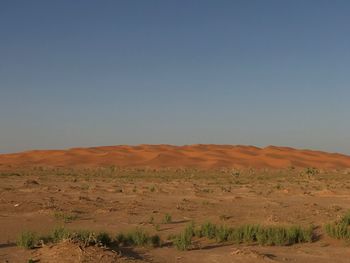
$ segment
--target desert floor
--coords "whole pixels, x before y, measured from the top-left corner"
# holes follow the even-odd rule
[[[268,169],[222,170],[202,171],[194,169],[173,169],[157,170],[102,168],[76,170],[70,169],[47,169],[39,167],[30,169],[13,169],[0,172],[0,262],[27,262],[30,258],[37,262],[319,262],[349,262],[350,248],[346,242],[328,237],[323,230],[324,224],[336,220],[350,208],[350,183],[348,171],[327,171],[296,169],[266,170]],[[316,236],[314,242],[285,246],[262,246],[255,244],[234,244],[209,241],[204,238],[195,240],[193,247],[187,251],[179,251],[167,242],[169,235],[180,233],[191,220],[199,224],[208,221],[233,226],[248,223],[286,225],[291,224],[314,225]],[[69,229],[85,229],[93,231],[106,231],[113,237],[119,232],[139,227],[150,233],[158,233],[164,242],[161,248],[140,247],[117,247],[112,250],[94,247],[82,248],[66,243],[28,250],[16,246],[16,239],[22,231],[34,231],[41,234],[47,233],[57,226],[63,226]],[[171,222],[164,223],[165,214],[171,215]]]

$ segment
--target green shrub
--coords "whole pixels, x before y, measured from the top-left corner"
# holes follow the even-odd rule
[[[190,237],[196,236],[195,235],[195,224],[192,220],[191,222],[187,224],[186,228],[184,230],[185,235],[189,236]]]
[[[119,233],[116,237],[116,241],[119,245],[134,246],[139,246],[150,245],[154,247],[160,246],[161,244],[161,240],[159,236],[157,235],[149,236],[149,234],[143,230],[139,228],[135,228],[137,229],[130,231],[132,232],[125,233],[127,234]]]
[[[173,243],[177,249],[183,251],[188,250],[192,243],[192,238],[195,234],[195,227],[194,222],[190,222],[186,227],[183,232],[176,236],[175,237],[173,241]]]
[[[236,243],[241,243],[243,240],[243,231],[241,229],[243,228],[232,228],[228,235],[227,240],[228,241]]]
[[[259,229],[259,225],[255,225],[247,224],[239,227],[230,229],[228,233],[227,240],[236,243],[243,243],[241,242],[251,243],[255,241],[256,241],[256,236]]]
[[[313,241],[314,239],[314,228],[316,228],[312,225],[309,226],[305,228],[301,228],[299,229],[300,233],[299,234],[295,240],[295,243],[309,242],[309,243]]]
[[[96,236],[93,232],[86,230],[79,230],[79,231],[71,233],[70,237],[73,242],[76,242],[81,244],[86,247],[86,246],[93,245],[97,243]]]
[[[149,220],[149,223],[152,224],[154,223],[154,217],[152,215]]]
[[[127,245],[127,239],[126,235],[122,233],[118,233],[116,237],[116,241],[118,245]]]
[[[56,212],[55,211],[54,216],[57,220],[62,220],[66,223],[69,223],[77,219],[78,219],[78,215],[76,214],[72,214],[61,212]]]
[[[331,237],[338,239],[344,239],[349,240],[350,238],[350,211],[348,211],[340,220],[330,223],[326,224],[325,226],[325,230],[327,234]]]
[[[256,236],[256,240],[259,244],[264,245],[273,245],[282,246],[295,244],[297,243],[312,242],[313,238],[313,227],[311,226],[306,228],[302,228],[299,226],[266,226],[264,227],[259,227]]]
[[[53,230],[50,236],[46,237],[47,241],[50,241],[54,243],[57,243],[68,239],[74,242],[80,243],[81,245],[86,246],[92,245],[96,244],[109,245],[111,241],[111,239],[107,233],[103,232],[99,233],[96,237],[96,234],[90,231],[85,230],[71,231],[68,230],[63,227],[58,227]]]
[[[38,238],[36,234],[34,232],[28,231],[26,231],[21,233],[17,240],[17,246],[22,247],[27,249],[31,249],[35,247],[36,246],[38,242]]]
[[[247,224],[234,228],[230,228],[226,226],[218,226],[209,222],[202,225],[199,230],[195,230],[196,236],[201,237],[206,237],[210,239],[215,239],[219,242],[225,242],[227,241],[237,243],[252,243],[257,242],[262,245],[288,245],[298,243],[308,242],[312,242],[313,236],[313,227],[303,228],[299,226],[263,226],[251,224]]]
[[[350,232],[349,225],[344,223],[338,222],[340,223],[330,223],[325,225],[325,230],[327,234],[331,237],[338,239],[350,239]]]
[[[160,247],[161,245],[161,240],[159,236],[160,235],[154,235],[150,237],[149,240],[149,244],[153,247]]]
[[[53,230],[51,234],[51,241],[55,243],[65,240],[70,238],[70,232],[66,229],[63,227],[58,227]]]
[[[226,226],[221,226],[216,228],[216,232],[215,237],[216,235],[216,240],[219,242],[223,242],[227,241],[229,236],[232,231],[232,229],[231,229]]]
[[[200,228],[199,237],[206,237],[210,239],[211,239],[215,238],[216,234],[216,225],[210,222],[205,222],[207,223],[202,224]]]
[[[148,242],[148,234],[141,229],[140,228],[136,228],[136,229],[132,231],[127,234],[127,243],[130,245],[142,246],[147,244]]]
[[[306,169],[305,172],[307,175],[315,175],[319,174],[319,170],[315,168],[312,167],[311,169],[310,167]]]
[[[163,221],[163,223],[168,224],[166,223],[171,223],[172,219],[171,215],[167,213],[168,214],[165,214]]]
[[[97,244],[98,243],[104,245],[102,246],[106,246],[110,245],[111,241],[111,239],[109,235],[107,234],[109,233],[104,232],[100,232],[96,237]]]
[[[341,219],[341,223],[345,224],[350,225],[350,211],[347,211],[343,217]]]
[[[259,230],[260,226],[259,225],[255,225],[247,224],[242,226],[241,230],[243,233],[243,242],[252,242],[256,241],[256,234]]]
[[[258,230],[256,238],[258,243],[262,245],[285,245],[289,244],[289,241],[287,235],[287,231],[285,228],[281,227],[267,227],[265,228],[261,228]]]
[[[177,249],[183,251],[188,249],[192,243],[192,237],[189,236],[184,233],[179,234],[181,235],[176,236],[173,242]]]
[[[157,224],[153,227],[155,227],[156,231],[160,231],[160,226],[161,225]]]

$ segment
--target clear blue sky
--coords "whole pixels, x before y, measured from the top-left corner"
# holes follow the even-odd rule
[[[222,144],[279,145],[350,153],[350,1],[295,0],[285,1],[249,1],[176,0],[74,1],[32,1],[2,0],[0,4],[0,152],[13,152],[22,150],[84,146],[151,143],[183,144],[210,143]]]

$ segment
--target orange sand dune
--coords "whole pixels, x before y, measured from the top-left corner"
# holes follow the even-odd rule
[[[308,150],[300,150],[287,147],[278,147],[272,146],[261,148],[250,146],[216,145],[187,145],[183,146],[163,145],[143,145],[133,146],[122,145],[118,146],[111,146],[84,148],[74,148],[66,150],[40,150],[30,151],[12,154],[0,154],[0,167],[12,166],[23,167],[43,166],[60,167],[97,167],[106,166],[131,167],[168,168],[181,168],[190,167],[204,169],[225,168],[284,168],[293,166],[296,167],[311,167],[327,169],[342,168],[350,168],[350,156],[339,154]]]

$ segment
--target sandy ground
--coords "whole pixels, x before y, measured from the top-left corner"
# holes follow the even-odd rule
[[[324,235],[323,225],[338,218],[350,208],[350,173],[346,170],[333,171],[297,169],[227,169],[202,171],[195,169],[168,169],[155,171],[151,169],[118,169],[113,167],[96,169],[51,169],[42,167],[26,168],[3,167],[0,174],[0,262],[27,262],[30,258],[44,262],[319,262],[349,262],[350,250],[346,242],[332,239]],[[318,236],[315,242],[282,247],[272,246],[260,246],[256,244],[240,245],[203,240],[195,240],[195,246],[189,251],[182,252],[167,244],[155,249],[146,247],[132,248],[125,247],[114,251],[93,247],[82,249],[73,244],[67,243],[30,250],[19,248],[15,245],[16,238],[23,230],[29,230],[44,234],[56,226],[63,225],[70,229],[86,229],[96,231],[106,231],[114,237],[118,232],[140,227],[151,233],[157,233],[166,241],[169,235],[181,232],[190,220],[200,223],[207,221],[234,226],[246,223],[315,225]],[[75,216],[69,223],[58,217],[58,213]],[[169,223],[163,223],[165,214],[170,214],[173,220]]]

